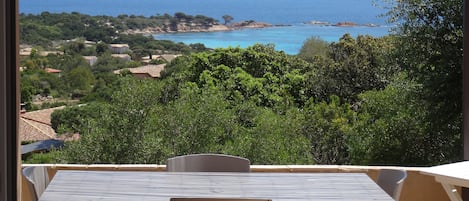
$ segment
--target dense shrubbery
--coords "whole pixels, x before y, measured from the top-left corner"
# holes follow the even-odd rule
[[[314,65],[298,58],[275,51],[272,46],[256,45],[245,49],[239,48],[217,49],[211,52],[198,53],[178,58],[167,66],[164,78],[159,81],[141,81],[123,77],[120,90],[116,91],[98,117],[86,118],[87,123],[62,123],[62,127],[72,127],[79,125],[87,125],[76,131],[83,134],[80,141],[70,143],[61,158],[66,162],[91,163],[161,163],[170,156],[192,153],[212,152],[233,154],[246,157],[256,164],[348,164],[357,157],[350,154],[363,144],[353,145],[358,137],[355,129],[358,114],[353,110],[350,103],[342,103],[339,97],[330,92],[328,98],[308,96],[304,93],[308,88],[306,79],[313,83],[330,82],[323,77],[311,76],[319,71]],[[74,114],[77,109],[62,110],[61,114]],[[98,109],[85,109],[90,112]],[[315,87],[327,86],[323,84]],[[84,108],[92,106],[80,106]]]
[[[81,141],[69,143],[59,160],[67,162],[90,163],[162,163],[169,157],[182,154],[208,152],[225,153],[247,157],[256,164],[393,164],[422,165],[447,160],[434,153],[445,154],[445,144],[435,145],[433,136],[425,132],[429,125],[424,119],[429,113],[429,109],[418,95],[422,90],[422,85],[408,79],[405,72],[399,73],[397,66],[385,59],[392,50],[391,40],[385,38],[377,39],[362,35],[355,40],[346,34],[339,42],[328,45],[327,55],[315,55],[312,63],[275,51],[272,46],[256,45],[245,49],[239,48],[217,49],[211,52],[204,52],[178,58],[168,65],[163,80],[156,81],[122,78],[119,90],[115,92],[98,117],[86,118],[87,123],[70,124],[83,126],[78,132],[82,133]],[[437,139],[443,142],[458,140],[449,136]],[[345,75],[354,82],[346,81],[337,75]],[[335,83],[338,89],[333,90],[330,83]],[[62,113],[69,113],[76,109],[71,108]],[[314,89],[323,93],[311,93]]]
[[[428,113],[423,120],[428,123],[424,132],[428,134],[430,143],[428,148],[434,150],[428,161],[451,161],[462,160],[462,143],[461,139],[462,127],[462,80],[463,46],[463,0],[450,0],[446,1],[430,0],[404,0],[399,7],[395,7],[390,13],[391,19],[402,23],[398,30],[397,50],[393,56],[408,73],[411,79],[422,85],[422,90],[416,95],[421,98]]]

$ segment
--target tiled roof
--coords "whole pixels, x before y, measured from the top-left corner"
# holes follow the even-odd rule
[[[159,59],[163,60],[167,62],[170,62],[181,55],[165,54],[161,54],[163,55],[152,55],[152,59]],[[148,56],[146,56],[141,58],[144,60],[150,60],[150,57]]]
[[[160,76],[161,71],[163,71],[166,64],[161,64],[159,65],[149,65],[133,68],[126,68],[133,74],[148,74],[150,77],[155,78],[159,78]],[[114,73],[119,74],[122,69],[120,70],[114,71]]]
[[[126,60],[131,60],[131,56],[127,54],[111,54],[112,57],[121,59]]]
[[[84,59],[87,60],[97,59],[97,57],[95,56],[83,56]]]
[[[52,112],[58,109],[62,109],[65,107],[65,106],[36,111],[24,113],[20,115],[19,126],[19,135],[21,141],[34,141],[50,139],[53,139],[57,136],[54,130],[51,126],[51,116]]]
[[[51,125],[51,115],[55,110],[60,109],[62,109],[66,106],[60,106],[62,107],[58,107],[40,110],[29,112],[28,112],[21,114],[22,119],[23,118],[32,120],[49,125]]]
[[[170,62],[179,56],[181,55],[175,55],[163,54],[165,55],[160,55],[161,58],[168,62]]]
[[[62,70],[50,68],[45,68],[45,71],[48,73],[58,73],[62,72]]]
[[[110,44],[110,47],[115,48],[129,47],[129,45],[127,44]]]
[[[39,123],[34,121],[21,118],[20,117],[19,124],[19,134],[21,142],[26,141],[35,141],[51,139],[55,138],[56,134],[54,130],[53,130],[51,126]]]

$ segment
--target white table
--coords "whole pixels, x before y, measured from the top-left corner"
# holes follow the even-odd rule
[[[156,201],[168,201],[172,198],[236,198],[269,199],[273,201],[308,201],[331,200],[338,201],[342,200],[353,201],[392,201],[393,199],[388,195],[372,180],[365,173],[219,173],[201,172],[197,173],[161,172],[147,172],[99,171],[81,171],[59,170],[39,200],[44,201],[74,201],[83,200],[92,201],[96,200],[105,201],[151,200]]]
[[[451,200],[454,201],[462,201],[461,197],[455,190],[455,186],[465,187],[469,187],[469,161],[462,162],[454,163],[425,168],[423,168],[420,172],[424,174],[434,176],[436,181],[440,182]]]

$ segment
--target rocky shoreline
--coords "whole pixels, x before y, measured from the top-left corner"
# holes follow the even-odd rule
[[[186,33],[209,32],[218,32],[238,30],[245,29],[256,29],[267,28],[277,26],[292,26],[290,25],[273,25],[268,23],[262,22],[258,22],[251,20],[243,21],[227,24],[229,25],[216,23],[208,24],[186,23],[179,23],[175,25],[171,26],[168,24],[163,25],[163,26],[147,27],[143,29],[128,29],[122,33],[129,34],[137,34],[150,35],[154,34],[177,33]],[[312,21],[304,23],[306,24],[324,26],[349,27],[363,26],[370,27],[377,27],[380,25],[372,24],[357,24],[353,22],[339,22],[332,24],[328,22],[322,21]]]
[[[338,22],[334,24],[332,24],[328,22],[322,21],[318,21],[314,20],[306,23],[307,24],[313,25],[328,26],[345,27],[356,27],[360,26],[371,27],[379,27],[379,25],[375,24],[370,24],[372,23],[366,24],[358,24],[354,22],[346,21],[342,22]]]
[[[166,33],[186,33],[207,32],[211,32],[230,31],[243,29],[247,29],[264,28],[273,27],[274,25],[268,23],[260,22],[250,20],[246,21],[237,22],[227,25],[215,23],[207,25],[208,24],[181,23],[171,26],[167,25],[155,27],[147,27],[143,29],[129,29],[123,32],[126,34],[141,34],[146,35]]]

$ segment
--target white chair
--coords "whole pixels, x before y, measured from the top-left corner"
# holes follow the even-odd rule
[[[389,195],[395,200],[399,200],[400,195],[401,193],[402,187],[407,176],[407,174],[405,170],[392,169],[381,169],[379,173],[377,181],[377,184]]]
[[[172,172],[250,172],[250,161],[245,158],[235,156],[220,154],[193,154],[189,155],[178,156],[168,159],[166,163],[166,167],[167,171]]]
[[[22,173],[25,178],[27,182],[27,185],[31,194],[32,195],[30,195],[33,201],[37,201],[42,194],[44,192],[50,181],[47,170],[47,168],[43,166],[29,166],[31,167],[27,167],[23,168]]]

